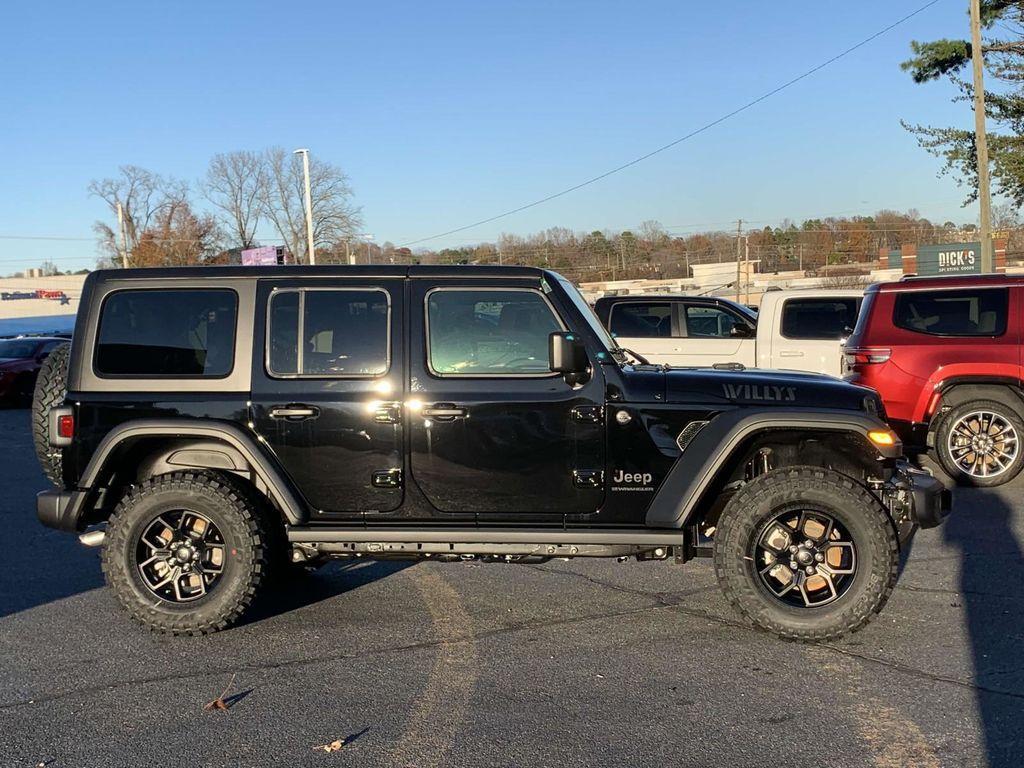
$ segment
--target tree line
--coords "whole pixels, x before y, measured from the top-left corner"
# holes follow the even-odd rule
[[[237,259],[237,252],[271,240],[282,244],[298,263],[308,262],[304,199],[304,179],[300,158],[280,147],[257,151],[237,151],[213,156],[204,177],[192,183],[133,165],[122,166],[115,177],[92,181],[87,191],[106,202],[111,216],[94,224],[101,255],[101,266],[120,266],[124,250],[129,266],[145,267],[227,263]],[[362,221],[348,177],[338,166],[311,156],[310,161],[311,205],[315,247],[326,262],[338,257],[357,235]],[[269,229],[274,233],[268,237],[259,233]],[[116,217],[120,207],[123,224]]]
[[[909,244],[921,245],[969,241],[977,236],[975,224],[934,223],[914,210],[903,212],[883,210],[869,216],[810,218],[798,223],[787,219],[774,226],[743,227],[740,233],[723,230],[676,234],[656,221],[647,221],[635,229],[620,231],[598,230],[583,234],[559,226],[526,236],[503,234],[496,241],[461,247],[416,252],[416,258],[424,263],[459,264],[518,264],[553,268],[577,281],[687,277],[694,265],[735,261],[737,257],[760,261],[759,272],[799,270],[826,274],[854,270],[877,262],[880,249],[896,249]],[[996,211],[996,227],[1004,229],[1011,239],[1011,250],[1024,235],[1013,207],[1005,206]]]

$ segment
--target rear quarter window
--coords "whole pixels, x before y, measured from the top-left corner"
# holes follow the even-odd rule
[[[238,302],[236,291],[224,289],[139,289],[115,291],[106,297],[101,309],[94,360],[95,374],[104,377],[172,378],[226,377],[233,369]]]
[[[789,339],[818,340],[839,340],[851,334],[857,321],[860,300],[856,298],[808,298],[786,299],[782,309],[781,330],[782,336]]]
[[[1008,288],[982,288],[957,290],[917,291],[901,293],[896,296],[894,307],[893,323],[896,327],[916,333],[949,337],[993,337],[1002,335],[1006,332],[1008,309]]]

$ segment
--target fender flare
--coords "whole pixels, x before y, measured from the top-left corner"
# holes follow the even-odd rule
[[[645,515],[645,526],[653,528],[682,528],[691,523],[703,495],[718,473],[732,457],[745,439],[757,433],[768,430],[797,428],[801,431],[842,431],[856,433],[868,441],[867,432],[874,430],[890,430],[887,424],[866,412],[779,408],[755,413],[742,409],[722,413],[713,419],[693,437],[677,460],[660,486]],[[893,446],[882,447],[872,444],[882,458],[893,459],[902,456],[902,444],[897,440]]]
[[[78,509],[68,511],[68,516],[78,520],[87,509],[94,496],[93,490],[116,449],[127,441],[156,436],[175,439],[186,438],[215,441],[225,446],[226,450],[221,455],[225,463],[230,462],[233,455],[242,457],[267,490],[267,494],[280,509],[290,525],[301,525],[308,520],[308,512],[286,478],[257,445],[255,440],[235,425],[221,422],[180,419],[143,419],[125,422],[112,430],[103,438],[82,474],[76,499]],[[228,469],[227,465],[215,468]]]

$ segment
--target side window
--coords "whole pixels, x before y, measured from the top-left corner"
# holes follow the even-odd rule
[[[965,337],[992,337],[1004,334],[1007,326],[1008,302],[1008,290],[1004,288],[928,291],[899,293],[896,298],[893,321],[896,326],[914,332],[942,336]]]
[[[430,370],[440,375],[508,376],[549,374],[548,352],[549,334],[563,329],[550,306],[539,292],[531,290],[442,289],[431,292],[427,297],[428,351]]]
[[[103,303],[97,336],[94,366],[97,375],[109,377],[176,378],[181,377],[225,377],[231,372],[233,365],[238,299],[235,292],[227,289],[139,289],[117,291],[107,296]]]
[[[688,337],[705,338],[730,338],[732,329],[738,322],[736,317],[730,313],[716,307],[688,305],[685,308],[685,320]]]
[[[387,292],[379,289],[284,289],[271,295],[268,317],[267,369],[272,376],[324,378],[362,376],[378,376],[387,372],[389,364],[389,308]]]
[[[647,338],[672,337],[672,307],[670,302],[637,302],[635,303],[619,303],[612,306],[610,323],[612,332],[615,336],[630,338]]]
[[[832,299],[808,298],[787,299],[783,305],[781,324],[781,333],[783,337],[790,339],[821,340],[839,340],[850,334],[856,324],[859,300],[853,297]]]

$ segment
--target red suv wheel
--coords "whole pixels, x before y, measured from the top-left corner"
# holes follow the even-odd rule
[[[994,486],[1007,482],[1019,473],[1024,464],[1021,440],[1024,436],[1024,419],[1014,410],[1003,403],[987,400],[964,402],[944,415],[936,435],[936,453],[945,471],[961,484],[980,486]]]

